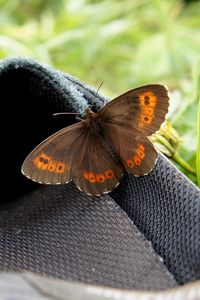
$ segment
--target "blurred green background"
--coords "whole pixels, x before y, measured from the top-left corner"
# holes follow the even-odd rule
[[[169,87],[171,98],[170,110],[167,117],[168,122],[161,132],[152,138],[161,151],[171,158],[176,165],[196,184],[200,183],[200,131],[199,127],[200,121],[200,110],[198,122],[198,106],[200,90],[200,1],[155,0],[151,1],[143,0],[126,0],[122,1],[116,0],[29,0],[0,0],[0,58],[11,56],[28,56],[51,65],[58,69],[69,73],[97,88],[103,82],[100,92],[105,96],[112,98],[128,90],[140,85],[151,83],[164,83]]]

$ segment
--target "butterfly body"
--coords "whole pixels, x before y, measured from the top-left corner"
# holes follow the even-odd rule
[[[145,86],[131,90],[106,104],[99,112],[95,113],[88,108],[86,111],[86,118],[80,122],[63,129],[48,138],[36,147],[27,157],[22,166],[22,171],[24,175],[36,182],[47,184],[62,184],[67,182],[73,180],[79,189],[90,195],[98,196],[111,191],[117,186],[126,171],[136,176],[146,175],[151,171],[155,164],[157,156],[157,152],[147,136],[157,131],[164,120],[168,107],[169,96],[166,87],[162,85],[155,84]]]
[[[91,132],[92,132],[97,135],[101,133],[102,132],[102,128],[100,120],[99,122],[98,114],[93,112],[91,109],[87,108],[85,112],[86,114],[86,119],[81,121],[86,122],[87,126]]]

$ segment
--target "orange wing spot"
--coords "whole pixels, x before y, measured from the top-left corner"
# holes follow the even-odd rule
[[[125,162],[127,163],[128,167],[133,168],[134,167],[134,163],[133,160],[129,159]]]
[[[83,173],[83,177],[87,180],[89,180],[89,172],[84,171],[86,172]]]
[[[54,160],[49,156],[43,152],[40,154],[35,158],[33,160],[34,165],[39,169],[43,170],[47,170],[47,171],[56,173],[63,174],[67,167],[68,170],[69,168],[68,166],[61,162],[58,162]]]
[[[141,144],[136,145],[139,146],[137,147],[141,149],[140,150],[144,152],[145,148],[144,148],[143,144],[139,143]]]
[[[65,164],[61,162],[58,162],[56,166],[56,168],[55,172],[61,174],[63,174],[65,170]]]
[[[111,170],[106,170],[104,173],[105,177],[108,179],[112,179],[114,176],[114,172],[110,169]]]
[[[147,124],[151,124],[152,120],[152,117],[144,115],[141,115],[141,122],[146,125]]]
[[[140,165],[141,161],[141,159],[138,155],[134,155],[133,160],[136,165]]]
[[[157,99],[156,95],[152,92],[151,91],[147,91],[147,92],[142,93],[144,94],[139,95],[140,100],[140,104],[143,106],[148,106],[155,107],[156,103],[157,103]]]
[[[142,108],[142,113],[149,116],[152,116],[154,112],[154,108],[149,107],[146,107]]]
[[[139,149],[137,149],[136,152],[138,156],[139,156],[142,160],[145,156],[144,152]]]
[[[42,152],[40,156],[40,157],[44,159],[51,160],[51,157],[43,152]]]
[[[136,152],[138,156],[142,159],[145,157],[144,148],[145,147],[141,144],[138,144],[137,147]]]
[[[33,159],[33,162],[36,167],[40,169],[41,169],[42,166],[39,160],[39,157],[37,157]]]
[[[46,170],[50,161],[51,158],[44,153],[42,153],[35,158],[34,159],[33,161],[36,167],[43,170]]]
[[[103,183],[106,179],[105,175],[102,173],[98,173],[100,174],[96,174],[96,178],[97,182]]]
[[[56,163],[52,160],[51,160],[48,165],[47,168],[47,170],[50,172],[54,172],[52,173],[56,172]]]
[[[141,107],[141,111],[139,127],[142,129],[143,127],[152,123],[152,120],[154,116],[155,107],[157,102],[157,97],[153,92],[149,91],[148,91],[146,92],[145,92],[140,95],[139,96]]]
[[[95,176],[93,172],[89,172],[88,175],[88,179],[91,183],[95,183],[96,181],[96,180]]]

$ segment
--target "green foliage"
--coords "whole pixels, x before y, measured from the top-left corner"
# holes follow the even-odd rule
[[[105,81],[100,93],[114,97],[127,90],[143,84],[161,82],[168,85],[171,95],[171,105],[168,119],[179,135],[180,144],[175,153],[191,168],[186,169],[179,159],[175,162],[193,181],[197,182],[195,171],[190,173],[189,169],[195,170],[196,166],[197,140],[197,111],[199,94],[200,40],[200,1],[185,3],[178,0],[155,0],[151,1],[143,0],[132,1],[128,0],[121,1],[115,0],[47,0],[0,0],[0,58],[14,55],[29,56],[52,65],[59,69],[70,73],[97,88],[102,81]]]
[[[197,168],[197,180],[199,188],[200,186],[200,96],[199,98],[198,114],[198,134],[197,141],[198,139],[197,154],[196,162]]]

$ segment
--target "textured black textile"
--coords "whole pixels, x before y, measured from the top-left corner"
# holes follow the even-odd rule
[[[1,228],[0,247],[1,258],[0,263],[0,269],[6,271],[14,270],[18,271],[25,270],[53,276],[59,278],[115,287],[151,290],[164,289],[175,286],[174,281],[150,245],[139,232],[122,210],[109,196],[98,198],[89,197],[80,192],[72,183],[64,186],[44,186],[12,204],[9,208],[1,211],[0,228]]]
[[[90,88],[71,76],[56,71],[48,67],[27,59],[18,58],[4,61],[0,64],[0,95],[3,112],[9,112],[8,122],[13,121],[13,129],[5,128],[5,145],[1,168],[5,171],[4,177],[10,185],[9,189],[3,184],[2,189],[7,196],[1,199],[0,216],[0,270],[25,270],[32,271],[67,279],[125,288],[148,289],[164,289],[175,285],[175,282],[165,268],[161,260],[155,254],[151,246],[133,224],[131,220],[152,244],[157,253],[163,258],[166,265],[178,283],[184,283],[200,278],[200,191],[161,155],[154,170],[148,176],[136,178],[127,174],[117,189],[108,196],[93,199],[79,192],[72,183],[62,186],[41,186],[28,180],[20,172],[21,164],[28,153],[41,141],[57,130],[74,122],[74,116],[52,117],[52,113],[63,111],[77,111],[83,114],[86,107],[90,104],[95,112],[106,100]],[[115,201],[124,209],[119,208]],[[123,211],[127,212],[129,219]]]
[[[112,194],[113,199],[125,210],[134,223],[152,244],[157,253],[163,258],[165,263],[170,271],[179,283],[185,283],[200,278],[200,192],[190,181],[173,166],[168,162],[164,156],[160,155],[158,160],[156,166],[149,176],[140,177],[140,178],[127,175],[124,179],[124,183],[119,186]]]

